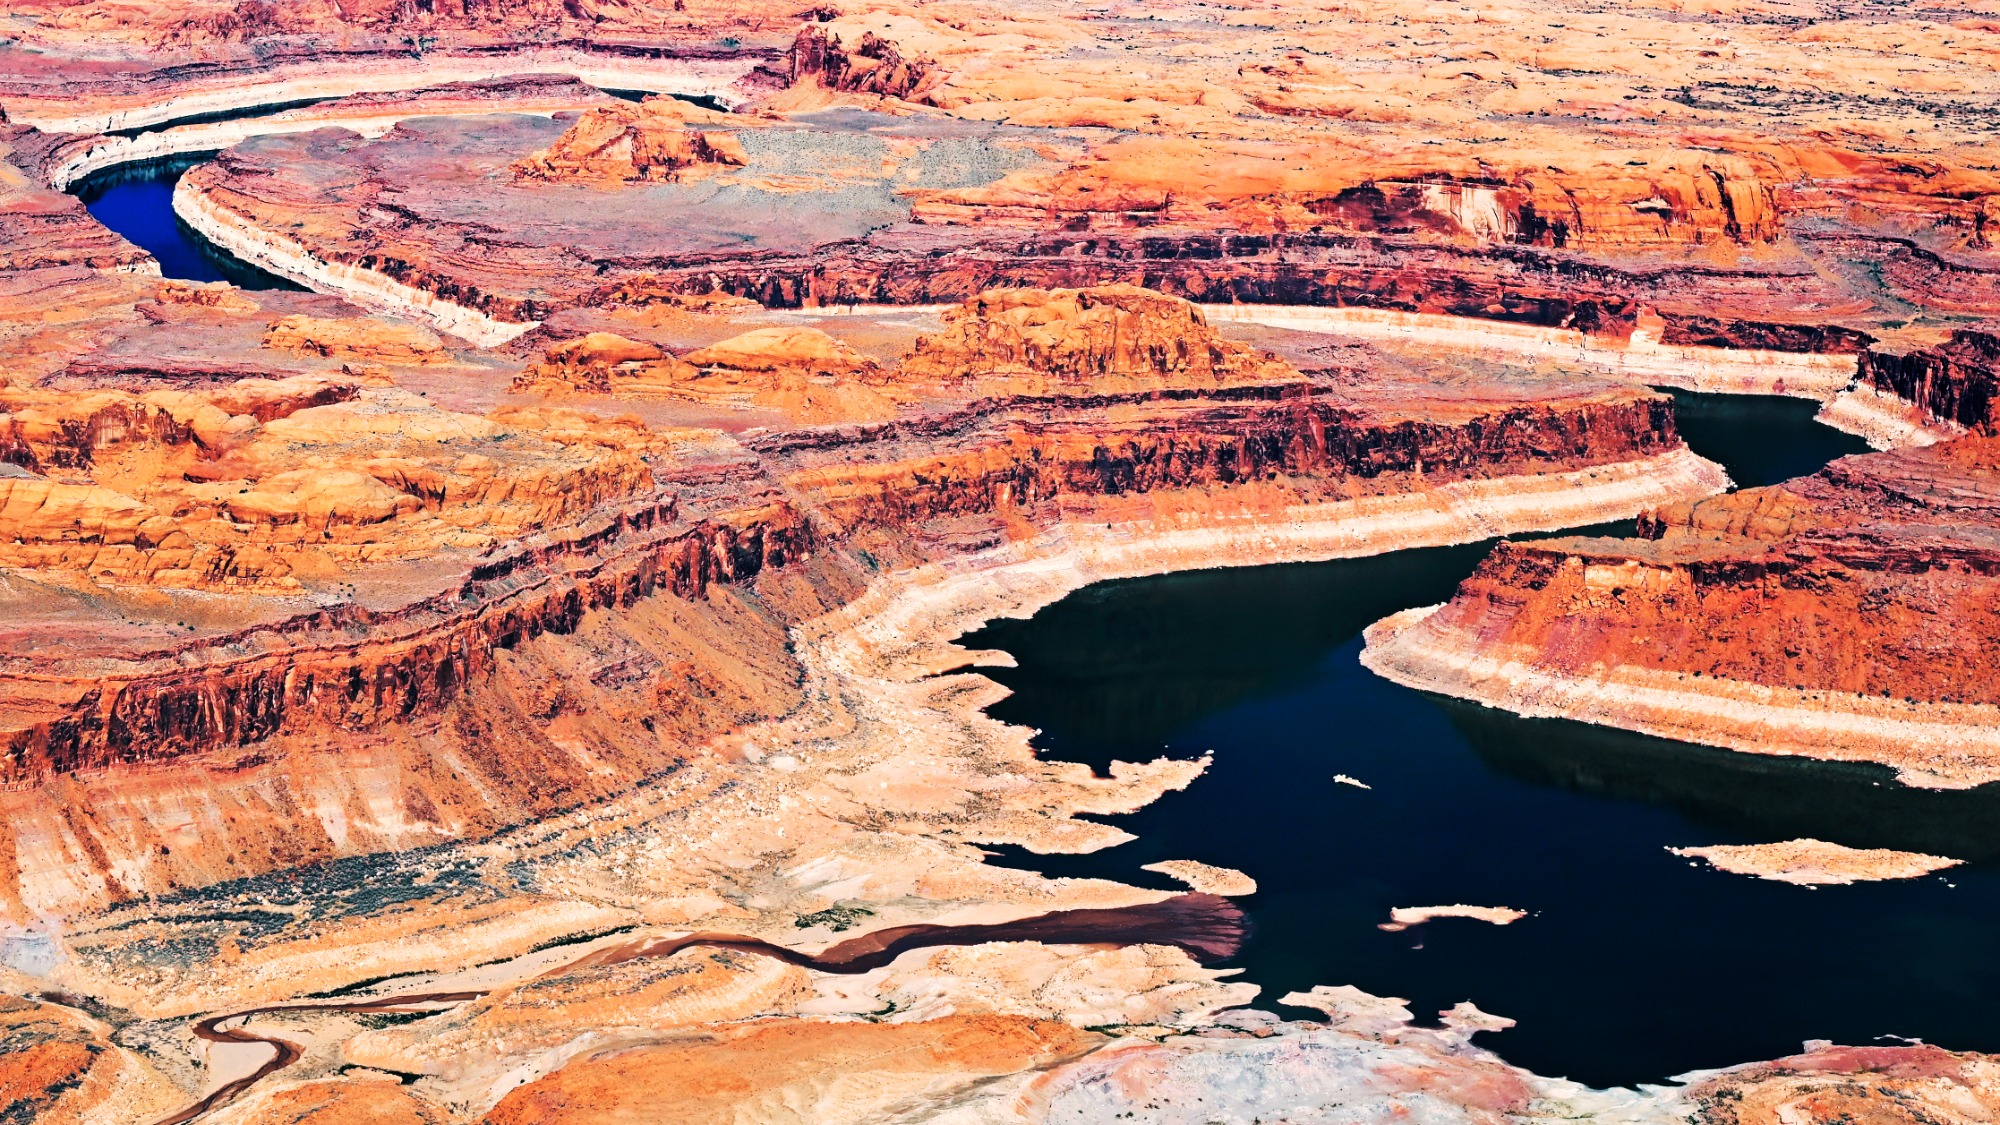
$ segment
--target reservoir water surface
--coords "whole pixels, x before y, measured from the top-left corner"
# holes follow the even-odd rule
[[[1092,875],[1170,888],[1140,865],[1180,857],[1243,869],[1261,888],[1243,902],[1254,929],[1237,965],[1271,1006],[1286,992],[1327,983],[1408,998],[1420,1019],[1467,998],[1520,1026],[1481,1040],[1518,1065],[1599,1085],[1628,1084],[1793,1052],[1809,1037],[1861,1043],[1916,1037],[1957,1049],[2000,1050],[2000,965],[2000,791],[1937,792],[1900,787],[1886,770],[1735,754],[1577,724],[1517,717],[1408,690],[1360,667],[1360,629],[1394,610],[1444,601],[1490,547],[1484,543],[1325,563],[1196,572],[1089,586],[1025,621],[996,621],[963,643],[1012,652],[1020,667],[987,671],[1015,693],[991,709],[997,717],[1035,727],[1045,755],[1105,767],[1113,760],[1214,753],[1214,767],[1187,789],[1115,822],[1139,839],[1093,855],[1045,857],[1003,848],[1000,861],[1060,875]],[[1812,421],[1811,401],[1674,393],[1687,442],[1750,487],[1801,475],[1864,445]],[[217,251],[173,216],[173,184],[206,154],[116,169],[79,184],[77,194],[96,217],[160,259],[165,276],[259,288],[296,287]],[[1968,865],[1910,882],[1810,889],[1715,872],[1667,853],[1668,847],[1802,838],[1950,854]],[[1516,907],[1533,913],[1509,927],[1446,918],[1393,934],[1378,929],[1393,907],[1456,903]]]
[[[294,283],[258,268],[217,249],[178,218],[172,208],[173,190],[186,170],[215,158],[215,153],[198,153],[118,166],[82,179],[71,190],[98,221],[155,256],[165,277],[201,282],[228,281],[244,289],[301,289]]]
[[[1287,992],[1325,983],[1407,998],[1421,1021],[1464,999],[1520,1024],[1479,1040],[1518,1065],[1599,1085],[1625,1085],[1796,1052],[1806,1038],[1863,1044],[1915,1037],[1956,1049],[2000,1050],[2000,960],[2000,787],[1953,792],[1906,789],[1884,769],[1737,754],[1563,721],[1531,720],[1398,687],[1359,665],[1360,630],[1391,611],[1446,600],[1491,546],[1486,543],[1324,563],[1194,572],[1089,586],[1025,621],[996,621],[962,643],[1012,652],[1020,667],[985,671],[1015,692],[991,713],[1036,728],[1046,757],[1092,763],[1214,753],[1208,774],[1132,816],[1109,818],[1139,839],[1089,856],[1037,856],[1006,848],[1001,861],[1046,872],[1176,886],[1140,865],[1169,858],[1238,867],[1260,883],[1243,904],[1254,928],[1237,964],[1270,1005]],[[1811,420],[1811,401],[1675,393],[1681,427],[1693,449],[1724,464],[1741,486],[1775,483],[1866,447]],[[1813,889],[1718,872],[1668,853],[1670,847],[1800,838],[1954,855],[1968,865],[1918,880]],[[1392,907],[1458,904],[1516,907],[1533,913],[1509,927],[1445,918],[1393,934],[1379,929]],[[1335,783],[1342,773],[1371,788]]]

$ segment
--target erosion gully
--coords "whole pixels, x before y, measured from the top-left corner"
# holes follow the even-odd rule
[[[1011,941],[1113,947],[1145,943],[1179,947],[1205,965],[1224,961],[1239,949],[1244,931],[1242,912],[1228,900],[1206,894],[1184,894],[1153,903],[1126,907],[1059,911],[1001,923],[953,926],[920,924],[886,928],[832,945],[816,955],[753,937],[716,932],[639,939],[597,949],[543,975],[553,975],[645,958],[666,958],[689,948],[714,948],[763,955],[824,973],[857,974],[880,968],[911,949]],[[229,1103],[267,1077],[294,1064],[303,1054],[302,1046],[286,1038],[223,1025],[269,1014],[403,1012],[433,1004],[453,1005],[483,998],[490,990],[416,992],[358,999],[273,1004],[205,1018],[192,1025],[195,1037],[211,1043],[270,1046],[272,1057],[248,1074],[230,1081],[155,1125],[181,1125]]]

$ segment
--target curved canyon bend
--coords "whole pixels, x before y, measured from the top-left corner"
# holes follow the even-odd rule
[[[1048,756],[1097,765],[1162,752],[1216,759],[1196,783],[1114,823],[1138,838],[1086,857],[1037,857],[1010,850],[1006,861],[1055,874],[1147,881],[1146,864],[1183,855],[1250,873],[1258,892],[1241,900],[1254,927],[1239,966],[1272,997],[1335,977],[1432,1012],[1466,999],[1520,1022],[1490,1042],[1510,1062],[1600,1085],[1629,1085],[1786,1050],[1808,1037],[1867,1043],[1888,1035],[2000,1049],[1986,1006],[2000,993],[2000,977],[1978,963],[2000,914],[2000,795],[1905,789],[1887,770],[1791,760],[1762,760],[1563,720],[1530,719],[1413,691],[1371,674],[1358,663],[1361,629],[1392,612],[1445,600],[1491,547],[1482,543],[1331,562],[1142,578],[1089,587],[1021,622],[994,622],[961,643],[1010,652],[1020,666],[988,671],[1015,693],[991,709],[997,717],[1038,728],[1036,743]],[[1742,486],[1776,484],[1867,446],[1811,420],[1811,403],[1678,393],[1677,413],[1692,448],[1724,465]],[[1699,869],[1668,847],[1803,837],[1960,857],[1969,863],[1926,879],[1817,891]],[[1393,906],[1430,903],[1502,903],[1532,912],[1508,927],[1444,920],[1396,934],[1378,931]],[[1574,1013],[1598,1029],[1588,1037],[1569,1033]]]
[[[2000,1090],[2000,412],[2000,30],[1991,13],[1760,0],[1704,5],[1101,2],[608,0],[22,0],[0,19],[0,1121],[30,1125],[1361,1125],[1993,1125]]]

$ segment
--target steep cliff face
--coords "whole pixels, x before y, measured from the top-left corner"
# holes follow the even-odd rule
[[[1883,761],[1933,784],[1974,784],[2000,771],[1992,724],[2000,698],[1985,673],[2000,657],[2000,442],[1975,436],[1934,446],[1841,459],[1818,474],[1775,486],[1660,509],[1641,520],[1638,539],[1562,539],[1501,545],[1444,607],[1385,621],[1371,633],[1370,666],[1400,680],[1535,713],[1556,713],[1737,748]]]
[[[176,391],[64,393],[45,385],[14,386],[7,513],[40,488],[49,534],[15,543],[23,575],[55,580],[113,549],[155,560],[177,552],[202,587],[312,593],[320,608],[283,600],[240,621],[99,639],[58,613],[19,624],[40,655],[0,662],[0,781],[24,796],[0,821],[15,824],[22,853],[12,901],[22,910],[107,901],[432,838],[480,836],[566,806],[608,799],[752,722],[774,721],[802,704],[784,630],[856,596],[868,572],[966,557],[1081,520],[1223,526],[1284,506],[1414,499],[1466,482],[1529,482],[1683,454],[1665,397],[1623,385],[1534,377],[1373,380],[1362,370],[1310,375],[1217,333],[1191,304],[1119,286],[1099,291],[984,295],[891,365],[817,329],[766,326],[684,352],[605,332],[549,344],[513,388],[758,410],[819,408],[844,424],[728,436],[560,410],[451,411],[408,391],[335,378],[205,380]],[[363,332],[339,317],[269,316],[177,291],[170,315],[233,328],[250,354],[332,365],[374,357],[398,380],[463,378],[421,330]],[[194,836],[154,822],[130,845],[112,839],[150,794],[203,792]],[[69,813],[45,847],[30,795],[61,789]],[[263,571],[219,569],[222,557],[284,567],[301,585],[281,588]],[[1049,385],[1042,394],[970,395],[1027,373]],[[55,497],[97,512],[85,537]],[[86,569],[104,583],[173,577]],[[89,486],[49,479],[57,471],[87,475]],[[1711,485],[1675,477],[1681,495]]]
[[[288,731],[377,729],[456,704],[493,675],[498,654],[544,633],[567,634],[591,611],[622,609],[657,594],[698,601],[713,583],[750,581],[767,566],[781,565],[805,551],[809,533],[797,513],[778,502],[680,524],[671,503],[623,514],[581,535],[541,543],[482,562],[453,588],[385,614],[349,607],[134,656],[92,684],[50,676],[23,664],[0,673],[18,702],[7,725],[6,778],[13,785],[82,770],[248,746]]]
[[[1017,512],[1028,516],[1074,499],[1257,485],[1300,502],[1337,496],[1422,488],[1468,478],[1561,470],[1648,457],[1680,447],[1667,399],[1641,391],[1609,392],[1559,404],[1475,406],[1447,423],[1393,418],[1308,383],[1207,393],[1181,392],[1004,400],[983,403],[963,413],[875,428],[858,441],[823,445],[806,435],[759,441],[757,447],[796,466],[785,481],[844,526],[908,527],[941,516]]]
[[[2000,421],[2000,336],[1989,330],[1971,328],[1954,330],[1947,343],[1900,354],[1876,349],[1865,351],[1860,357],[1857,375],[1860,384],[1914,406],[1925,421],[1992,435]]]
[[[486,419],[442,410],[403,392],[367,391],[346,380],[299,377],[287,380],[244,380],[221,390],[67,393],[40,388],[0,388],[0,458],[18,468],[5,485],[14,541],[0,552],[6,566],[78,571],[101,583],[297,590],[300,578],[451,546],[477,547],[526,528],[559,526],[651,486],[650,473],[627,451],[591,443],[567,444]],[[42,474],[61,470],[74,478],[51,480]]]
[[[1476,243],[1580,249],[1651,248],[1711,244],[1761,244],[1776,241],[1782,229],[1774,190],[1787,168],[1737,156],[1647,153],[1651,160],[1602,164],[1567,172],[1555,166],[1514,166],[1482,160],[1329,153],[1267,142],[1223,143],[1155,136],[1118,140],[1057,171],[1022,172],[985,186],[923,193],[913,201],[912,220],[933,225],[1006,225],[1083,230],[1147,227],[1266,234],[1285,232],[1416,235]]]

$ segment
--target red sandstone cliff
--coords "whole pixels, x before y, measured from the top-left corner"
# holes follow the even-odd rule
[[[1399,681],[1535,714],[1556,714],[1745,750],[1882,761],[1927,784],[1976,785],[2000,769],[1993,733],[2000,696],[1989,673],[2000,657],[2000,441],[1969,437],[1929,447],[1843,458],[1814,475],[1774,486],[1664,508],[1640,519],[1638,539],[1559,539],[1501,544],[1442,608],[1400,614],[1371,629],[1368,664]]]

